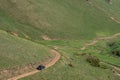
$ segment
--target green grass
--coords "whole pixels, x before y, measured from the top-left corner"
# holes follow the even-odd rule
[[[70,48],[60,48],[59,50],[61,54],[61,57],[59,61],[53,66],[52,67],[42,71],[42,72],[35,74],[31,76],[26,77],[22,79],[19,80],[41,80],[39,79],[44,80],[74,80],[72,79],[77,80],[119,80],[119,78],[117,78],[117,77],[113,75],[112,71],[109,69],[104,69],[96,67],[92,67],[91,65],[86,62],[85,58],[80,55],[76,55],[72,52],[68,49]],[[72,64],[73,66],[74,67],[70,67],[69,64]]]
[[[75,49],[80,49],[81,46],[82,48],[82,45],[86,42],[88,41],[86,40],[87,41],[83,40],[56,40],[46,41],[42,40],[37,43],[39,43],[49,47],[59,46],[64,47],[75,48],[73,49],[77,48]]]
[[[5,1],[0,1],[0,14],[3,13],[0,17],[3,17],[1,18],[0,19],[2,22],[1,21],[0,28],[1,29],[8,30],[12,30],[12,28],[18,30],[19,34],[23,34],[22,33],[28,36],[33,40],[40,40],[42,35],[47,35],[52,38],[63,39],[87,39],[91,39],[97,36],[104,36],[113,34],[119,32],[120,24],[119,24],[109,18],[112,16],[107,15],[106,12],[102,11],[96,7],[91,5],[85,0],[75,0],[77,1],[69,0],[70,1],[62,0],[64,1],[55,0],[49,1],[51,0],[28,0],[24,1],[24,0],[13,2],[15,1],[11,1],[3,0]],[[2,24],[3,24],[4,22],[4,26]],[[103,2],[105,1],[100,1]],[[8,18],[9,15],[9,20]],[[98,0],[94,0],[96,1]]]
[[[50,50],[46,47],[40,44],[37,44],[33,42],[29,41],[28,40],[17,37],[10,35],[9,34],[5,32],[0,30],[0,70],[11,68],[18,66],[24,66],[31,63],[41,62],[44,61],[52,56],[50,53]]]
[[[50,56],[48,47],[52,47],[57,46],[61,53],[61,58],[58,63],[50,68],[43,71],[42,72],[26,78],[20,80],[40,80],[38,79],[47,80],[101,80],[118,80],[120,79],[115,76],[114,76],[111,70],[107,69],[103,69],[95,67],[93,67],[84,60],[86,59],[78,54],[85,53],[89,53],[96,56],[101,60],[115,65],[120,65],[119,60],[120,62],[120,59],[113,56],[108,56],[105,52],[101,54],[102,49],[100,46],[105,44],[105,42],[101,42],[97,45],[96,46],[88,47],[88,49],[84,51],[81,51],[80,48],[87,42],[96,37],[103,36],[109,36],[113,34],[118,33],[120,30],[120,24],[119,24],[111,19],[111,17],[114,17],[120,19],[119,10],[120,6],[119,5],[120,1],[116,0],[113,1],[113,4],[108,4],[105,0],[88,0],[90,1],[82,0],[68,0],[70,1],[64,0],[0,0],[0,69],[3,69],[12,68],[16,66],[25,66],[25,65],[30,63],[34,63],[45,60]],[[46,35],[51,38],[55,39],[59,39],[60,40],[45,41],[41,40],[43,35]],[[68,66],[70,63],[74,65],[74,68]],[[16,33],[18,36],[9,35],[12,33]],[[92,1],[92,5],[90,2]]]
[[[120,4],[119,6],[120,2],[120,1],[116,0],[112,0],[112,4],[110,4],[106,1],[108,0],[93,0],[95,1],[92,0],[92,2],[96,2],[94,3],[99,6],[103,9],[107,11],[105,12],[110,12],[107,14],[111,14],[111,16],[115,17],[119,19],[120,19],[120,14],[119,16],[120,12]]]
[[[81,53],[85,53],[90,54],[97,56],[100,60],[114,65],[120,66],[120,58],[118,57],[117,57],[110,55],[110,53],[108,51],[108,47],[106,46],[107,44],[110,40],[105,41],[102,41],[102,40],[97,43],[96,45],[90,46],[87,47],[85,51],[84,49],[82,52],[81,48],[85,45],[84,44],[91,42],[92,41],[86,40],[87,41],[83,40],[57,40],[53,41],[40,41],[40,43],[46,46],[51,47],[58,46],[59,49],[59,47],[66,48],[63,50],[67,53],[71,52],[72,53],[76,54],[76,55]],[[112,41],[119,41],[120,39],[120,37],[118,37],[116,38],[111,40]]]
[[[85,53],[84,52],[81,52],[80,49],[82,44],[83,46],[84,42],[85,41],[78,41],[74,40],[72,41],[66,40],[68,41],[64,40],[57,40],[53,41],[40,41],[40,43],[46,46],[52,47],[57,46],[58,46],[59,52],[60,50],[61,57],[59,61],[53,66],[47,69],[42,71],[42,72],[35,74],[31,76],[26,77],[22,79],[19,80],[41,80],[39,79],[46,80],[74,80],[72,79],[79,80],[98,80],[96,79],[101,80],[120,80],[118,77],[114,76],[114,75],[111,70],[112,69],[104,69],[96,67],[92,67],[89,63],[87,63],[85,58],[79,54]],[[102,55],[97,53],[97,51],[95,50],[96,49],[92,47],[87,49],[90,49],[85,52],[86,54],[88,52],[92,54],[92,55],[96,55],[100,60],[108,62],[111,62],[112,64],[119,65],[119,59],[117,58],[111,57],[107,55],[103,54]],[[74,67],[70,67],[69,64],[72,64],[73,66]],[[99,44],[102,45],[104,44]],[[98,46],[97,49],[99,48]],[[102,43],[104,43],[103,41]],[[94,54],[92,53],[94,52]],[[96,51],[96,54],[95,52]]]
[[[42,32],[36,28],[35,27],[31,27],[30,25],[20,23],[20,22],[13,19],[4,12],[5,11],[0,10],[0,29],[7,31],[8,33],[13,32],[17,34],[18,34],[18,36],[31,40],[40,40],[41,38],[42,37],[37,35],[42,35]]]
[[[87,47],[86,50],[80,52],[85,53],[86,53],[94,55],[98,57],[101,61],[105,62],[118,66],[120,66],[120,58],[116,56],[111,54],[109,47],[107,45],[108,42],[113,41],[120,41],[120,37],[117,37],[117,38],[110,40],[102,41],[102,40],[97,43],[96,45],[90,46]]]

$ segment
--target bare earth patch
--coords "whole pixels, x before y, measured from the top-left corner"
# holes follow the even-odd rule
[[[43,40],[49,40],[47,41],[52,40],[51,38],[46,35],[44,35],[42,36]]]
[[[120,20],[116,19],[118,18],[110,17],[112,20],[120,24]]]

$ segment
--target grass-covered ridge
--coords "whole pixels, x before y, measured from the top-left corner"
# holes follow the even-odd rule
[[[5,32],[0,30],[0,70],[4,69],[11,68],[18,66],[24,66],[31,63],[41,62],[47,60],[51,54],[50,55],[50,50],[46,47],[40,44],[37,44],[32,42],[25,39],[24,39],[10,35],[9,34]]]

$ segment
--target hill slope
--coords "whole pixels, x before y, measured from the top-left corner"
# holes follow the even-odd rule
[[[24,69],[26,69],[31,70],[32,69],[27,66],[28,67],[25,66],[31,64],[35,64],[38,62],[37,66],[43,62],[54,56],[49,54],[50,49],[46,46],[57,48],[61,53],[61,58],[59,62],[53,67],[42,72],[44,73],[41,74],[39,73],[29,77],[23,79],[23,80],[36,79],[40,80],[38,79],[65,80],[73,80],[73,78],[77,80],[97,80],[95,79],[104,80],[119,80],[119,78],[113,74],[114,70],[112,73],[111,68],[105,69],[104,69],[96,67],[93,67],[87,63],[85,58],[80,55],[84,53],[89,53],[98,57],[101,61],[105,61],[109,63],[119,65],[119,58],[114,57],[114,58],[105,55],[98,54],[98,50],[99,52],[102,50],[101,47],[92,47],[87,50],[83,51],[81,51],[82,45],[87,42],[88,42],[92,39],[96,39],[96,37],[98,38],[101,36],[109,36],[113,34],[118,33],[120,30],[120,17],[119,13],[120,13],[119,9],[120,7],[119,5],[120,1],[114,0],[111,5],[105,0],[68,0],[13,0],[0,0],[0,79],[4,80],[8,78],[8,77],[12,77],[16,75],[16,71],[20,72],[18,71],[19,67],[22,67],[23,69],[22,71],[26,71]],[[48,41],[44,41],[43,38],[47,37]],[[11,76],[9,72],[12,68],[13,70],[12,72],[11,70]],[[60,40],[55,40],[55,39],[59,39]],[[106,43],[105,41],[104,46]],[[23,72],[20,74],[25,73]],[[12,74],[13,72],[15,75]],[[18,67],[18,69],[15,68]],[[36,69],[36,67],[33,68]],[[40,74],[41,76],[38,75]]]
[[[2,0],[0,2],[0,10],[2,14],[0,15],[1,17],[1,21],[0,28],[6,30],[17,32],[23,37],[25,37],[25,35],[28,35],[31,39],[38,40],[42,38],[41,36],[43,35],[47,35],[52,38],[59,39],[90,39],[95,37],[96,36],[104,36],[113,34],[119,32],[119,28],[120,28],[118,23],[111,19],[111,16],[107,15],[106,13],[90,3],[89,1],[83,0],[74,0],[76,1],[70,0],[69,1],[63,0],[64,1],[55,0],[49,1],[51,0],[19,0],[21,1],[15,0],[6,0],[2,1]],[[10,18],[5,19],[7,15]],[[94,0],[96,1],[98,0]],[[88,29],[89,27],[89,31]]]
[[[69,47],[60,47],[59,45],[59,49],[61,53],[61,58],[57,63],[57,64],[52,67],[42,71],[42,72],[26,77],[22,79],[19,80],[41,80],[39,79],[44,80],[74,80],[72,79],[77,80],[120,80],[120,78],[114,75],[110,69],[104,69],[96,67],[94,67],[87,63],[84,57],[82,56],[81,55],[79,51],[78,52],[73,49]]]
[[[93,0],[95,1],[91,0],[92,2],[96,4],[96,5],[101,7],[103,9],[109,14],[111,14],[111,16],[116,17],[118,19],[120,19],[120,14],[119,16],[120,12],[120,1],[116,0],[112,0],[110,5],[107,0],[102,0],[104,1],[98,0]]]
[[[35,43],[22,38],[17,37],[9,34],[7,32],[3,31],[0,30],[0,78],[1,80],[5,80],[10,77],[12,77],[19,74],[23,74],[22,73],[30,71],[35,68],[40,64],[42,64],[48,61],[53,58],[54,55],[50,54],[51,53],[50,49],[40,44]]]
[[[5,32],[0,30],[0,70],[4,69],[11,68],[18,66],[26,66],[24,65],[37,62],[41,62],[47,59],[48,57],[49,59],[50,53],[49,49],[43,46],[44,45],[37,44],[27,40],[20,38],[10,35]]]

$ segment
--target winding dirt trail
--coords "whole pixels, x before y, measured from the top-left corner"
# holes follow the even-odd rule
[[[88,46],[90,46],[94,45],[101,40],[108,40],[116,38],[118,36],[120,36],[120,33],[117,33],[109,37],[105,37],[95,38],[92,42],[88,43],[85,44],[81,49],[81,50],[85,50]],[[117,71],[120,71],[120,67],[117,67],[113,65],[111,65],[114,69],[115,70],[116,70],[116,75],[120,76],[120,72],[119,74]]]
[[[110,37],[105,37],[95,38],[92,42],[88,43],[87,43],[80,49],[83,50],[84,50],[89,46],[95,45],[98,41],[103,40],[107,40],[112,39],[118,36],[120,36],[120,33],[117,33],[115,34]],[[60,58],[60,54],[57,50],[53,49],[50,51],[55,54],[55,58],[53,59],[45,65],[46,67],[47,68],[48,68],[54,65]],[[17,80],[24,77],[32,75],[36,73],[40,72],[40,70],[36,70],[36,68],[34,71],[27,73],[17,76],[14,77],[7,80]],[[115,66],[113,66],[114,69],[120,71],[120,68],[119,68]],[[119,77],[120,75],[119,73],[116,73]]]
[[[114,70],[116,70],[116,74],[118,76],[120,76],[120,72],[119,74],[117,71],[120,71],[120,68],[119,68],[115,66],[113,66]]]
[[[94,45],[101,40],[108,40],[116,38],[118,36],[120,36],[120,33],[117,33],[109,37],[105,37],[95,38],[92,42],[84,44],[84,45],[81,49],[81,50],[85,50],[88,46],[90,46]]]
[[[52,49],[51,51],[54,55],[55,53],[55,58],[53,59],[45,65],[46,67],[47,68],[48,68],[54,65],[60,58],[60,53],[56,50]],[[40,70],[36,70],[36,68],[34,71],[20,75],[14,77],[7,80],[17,80],[24,77],[32,75],[36,73],[40,72]]]
[[[119,19],[114,17],[110,17],[112,20],[120,24],[120,20]]]

